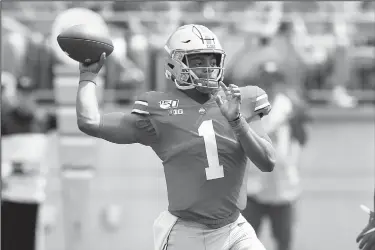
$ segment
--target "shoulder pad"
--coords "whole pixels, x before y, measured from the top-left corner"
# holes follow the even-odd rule
[[[271,110],[271,105],[268,99],[268,96],[266,92],[262,89],[256,86],[248,86],[241,88],[242,96],[243,100],[245,100],[245,103],[251,102],[245,107],[247,108],[250,106],[252,110],[251,110],[253,114],[256,114],[261,116],[262,117],[266,115],[268,115]]]
[[[258,87],[256,87],[257,89],[256,96],[254,101],[255,103],[254,112],[262,116],[268,115],[272,108],[270,102],[269,102],[267,93],[262,89]]]

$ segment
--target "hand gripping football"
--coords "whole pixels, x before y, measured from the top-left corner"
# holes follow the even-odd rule
[[[58,36],[57,41],[60,47],[68,56],[74,60],[85,64],[89,64],[94,63],[99,61],[101,54],[105,52],[107,57],[113,52],[114,48],[113,44],[109,36],[108,32],[93,26],[82,24],[78,24],[80,25],[75,25],[62,31]]]

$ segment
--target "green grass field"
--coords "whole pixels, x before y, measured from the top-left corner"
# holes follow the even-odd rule
[[[357,234],[365,224],[368,218],[366,214],[360,210],[359,205],[364,204],[372,208],[372,202],[374,182],[374,159],[375,145],[374,118],[366,115],[359,119],[354,117],[343,119],[318,119],[311,125],[311,140],[304,152],[301,168],[304,191],[298,205],[295,230],[295,246],[293,250],[351,250],[358,249],[355,240]],[[153,221],[159,213],[167,207],[165,182],[161,165],[155,154],[148,148],[138,145],[132,145],[122,146],[99,141],[98,167],[96,176],[93,181],[88,214],[89,220],[85,227],[86,233],[86,244],[84,249],[91,250],[123,250],[127,249],[148,250],[153,248],[152,227]],[[48,187],[48,204],[56,206],[58,218],[57,225],[47,237],[46,250],[64,250],[63,237],[61,199],[61,188],[57,175],[58,171],[56,167],[51,172],[51,177]],[[107,230],[101,223],[101,214],[104,208],[111,204],[120,205],[122,210],[120,226],[116,231]],[[261,238],[268,250],[274,250],[267,224]]]

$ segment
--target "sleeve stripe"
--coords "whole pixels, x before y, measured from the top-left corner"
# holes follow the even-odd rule
[[[267,94],[264,94],[256,98],[256,101],[263,100],[261,99],[267,98]]]
[[[133,110],[132,108],[132,113],[145,114],[149,115],[150,113],[147,111],[142,110],[134,108]]]
[[[148,103],[144,101],[135,101],[135,104],[144,105],[144,106],[148,106]]]
[[[257,105],[259,106],[255,107],[255,111],[257,111],[268,106],[270,106],[270,103],[268,102],[261,105]]]

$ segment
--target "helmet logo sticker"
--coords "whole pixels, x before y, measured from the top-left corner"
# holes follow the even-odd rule
[[[175,52],[173,56],[173,60],[174,59],[178,61],[182,61],[182,60],[184,56],[185,55],[181,52]]]

